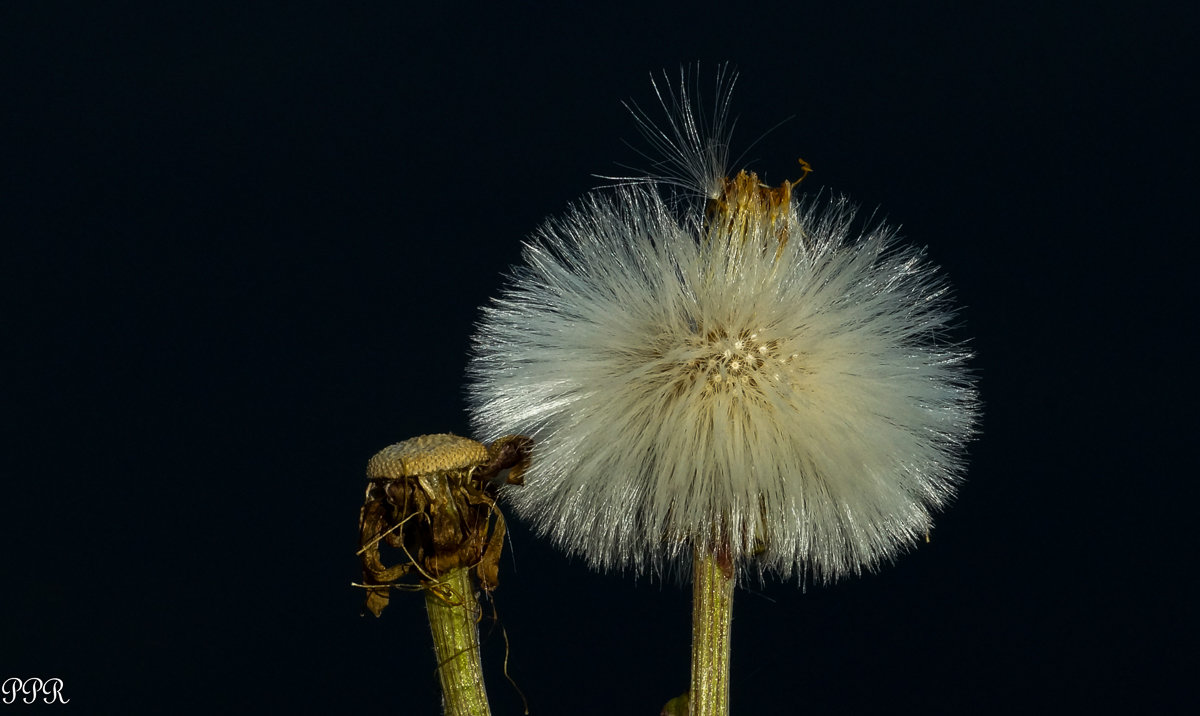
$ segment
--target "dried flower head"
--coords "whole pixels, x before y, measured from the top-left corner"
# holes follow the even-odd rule
[[[675,176],[637,179],[592,194],[534,234],[504,294],[485,310],[474,341],[470,392],[476,428],[487,437],[522,431],[538,440],[525,488],[505,493],[519,515],[570,553],[581,555],[594,567],[661,571],[698,550],[727,554],[741,570],[831,578],[873,567],[929,531],[932,510],[947,502],[962,474],[962,449],[977,423],[977,402],[965,349],[940,338],[953,317],[946,282],[919,250],[898,245],[895,232],[882,224],[857,234],[853,210],[843,198],[798,200],[790,184],[766,188],[751,172],[726,173],[725,114],[729,93],[719,88],[713,129],[704,129],[681,85],[658,94],[670,117],[660,130],[634,110]]]
[[[420,577],[423,588],[437,590],[443,577],[455,570],[468,569],[477,577],[483,590],[491,592],[498,584],[498,565],[506,528],[504,520],[494,501],[499,486],[494,478],[507,469],[506,483],[520,485],[533,441],[522,435],[506,435],[487,445],[449,433],[418,436],[389,446],[372,457],[367,466],[368,484],[359,522],[360,546],[358,553],[362,564],[367,608],[377,617],[388,604],[392,587],[409,587],[404,578]],[[388,567],[383,564],[383,546],[391,547],[402,559]]]

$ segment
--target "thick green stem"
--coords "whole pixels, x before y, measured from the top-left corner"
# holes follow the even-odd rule
[[[485,688],[479,651],[478,632],[479,604],[468,568],[451,570],[435,588],[425,590],[425,597],[443,693],[444,713],[448,716],[490,716],[490,709]]]
[[[690,696],[690,716],[726,716],[729,711],[729,676],[732,603],[735,580],[732,566],[726,554],[703,554],[698,549],[694,557],[692,669]]]

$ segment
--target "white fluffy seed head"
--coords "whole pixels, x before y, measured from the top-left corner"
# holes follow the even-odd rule
[[[596,567],[660,573],[685,561],[693,549],[727,550],[743,573],[809,574],[823,581],[870,568],[929,531],[932,510],[947,502],[961,476],[963,447],[974,431],[978,409],[965,349],[938,340],[953,317],[945,283],[918,250],[899,247],[886,226],[852,234],[853,212],[843,199],[787,202],[744,221],[717,221],[702,207],[664,200],[659,185],[649,182],[592,194],[560,218],[549,220],[525,246],[524,258],[501,297],[486,309],[474,339],[469,391],[474,421],[482,440],[519,432],[534,436],[537,446],[524,485],[504,492],[509,503],[540,532]]]

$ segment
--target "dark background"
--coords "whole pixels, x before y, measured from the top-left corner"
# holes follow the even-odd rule
[[[1196,439],[1190,398],[1195,324],[1187,272],[1194,270],[1196,181],[1194,18],[1156,4],[973,7],[730,3],[653,8],[456,5],[445,10],[351,3],[255,10],[109,2],[101,9],[39,2],[0,11],[3,132],[0,136],[0,320],[3,330],[3,495],[0,499],[0,676],[62,677],[73,709],[96,712],[189,710],[436,713],[439,694],[420,595],[398,593],[382,618],[360,617],[355,529],[367,457],[387,444],[424,432],[467,432],[462,385],[472,325],[531,229],[637,156],[638,134],[620,101],[651,103],[650,72],[729,61],[738,70],[736,146],[745,147],[781,120],[746,156],[770,183],[793,177],[801,155],[816,168],[802,188],[843,193],[902,227],[954,280],[986,407],[981,438],[971,446],[969,479],[927,544],[877,573],[828,587],[773,584],[739,591],[735,611],[732,704],[736,713],[988,712],[1020,707],[1150,711],[1181,703],[1195,594],[1181,587],[1194,568],[1184,488],[1196,474],[1173,450]],[[689,589],[587,571],[514,524],[495,604],[511,643],[507,665],[537,714],[651,714],[688,686]],[[497,629],[483,646],[494,713],[519,714],[521,701],[499,673],[505,645]]]

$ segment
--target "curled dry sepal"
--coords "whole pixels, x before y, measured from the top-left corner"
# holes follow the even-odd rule
[[[448,433],[419,436],[390,446],[371,457],[367,469],[368,487],[359,519],[360,549],[367,609],[377,616],[386,608],[392,587],[415,586],[413,581],[425,588],[437,590],[440,578],[453,569],[470,568],[485,591],[492,591],[498,584],[498,563],[505,533],[505,522],[496,504],[499,473],[508,469],[507,484],[522,484],[522,474],[528,466],[532,440],[522,435],[507,435],[487,445]],[[399,562],[385,567],[381,547],[387,545]]]

